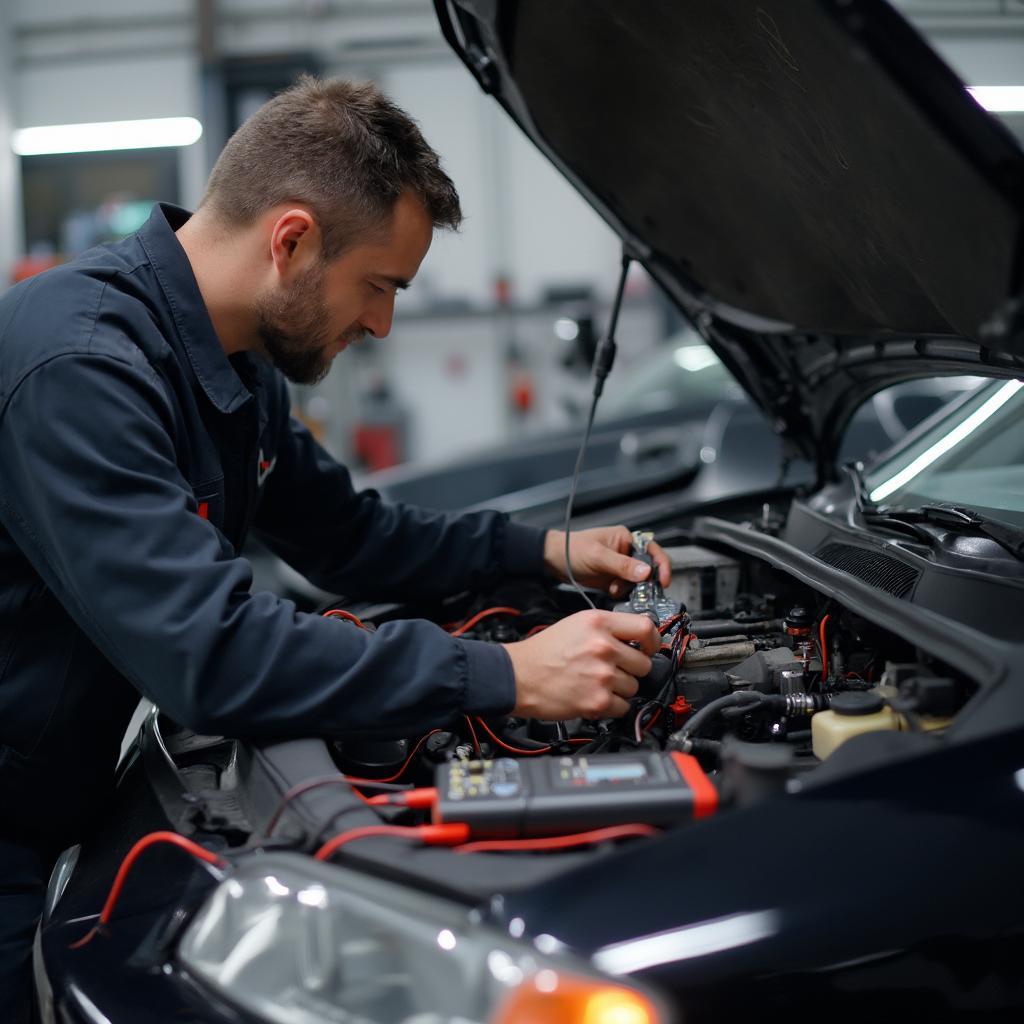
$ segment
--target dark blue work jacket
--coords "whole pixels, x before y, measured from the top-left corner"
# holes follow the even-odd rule
[[[160,205],[139,233],[16,286],[0,300],[0,838],[52,841],[72,837],[109,788],[121,737],[140,693],[181,723],[201,732],[255,738],[347,734],[411,735],[468,713],[493,714],[510,710],[515,700],[509,656],[499,646],[452,638],[425,620],[389,623],[373,634],[310,614],[269,593],[250,593],[251,568],[239,553],[250,528],[275,552],[323,589],[373,598],[424,598],[486,584],[503,575],[541,575],[543,535],[494,513],[448,516],[386,503],[374,492],[355,492],[349,476],[290,415],[286,383],[263,359],[242,354],[228,359],[219,344],[186,255],[173,234],[189,214]]]

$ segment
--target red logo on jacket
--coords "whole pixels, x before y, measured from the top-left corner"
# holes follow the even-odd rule
[[[262,447],[259,450],[257,465],[257,483],[258,487],[262,487],[270,473],[272,472],[276,465],[277,460],[276,456],[268,460],[265,456]]]

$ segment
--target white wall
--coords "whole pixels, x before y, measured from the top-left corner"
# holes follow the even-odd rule
[[[276,0],[221,0],[218,37],[221,51],[234,54],[302,49],[322,53],[330,71],[358,76],[373,72],[384,89],[419,120],[429,141],[438,149],[462,196],[466,218],[461,234],[437,238],[418,289],[422,297],[460,298],[482,307],[490,304],[497,275],[511,279],[517,301],[535,302],[546,283],[593,282],[611,291],[618,251],[612,234],[519,133],[444,46],[428,1],[402,0],[381,7],[382,16],[371,17],[372,5],[363,3],[350,15],[339,14],[345,5],[288,4]],[[15,0],[12,10],[18,59],[13,71],[11,112],[15,126],[167,116],[202,116],[193,0],[110,0],[99,6],[89,0]],[[202,194],[208,168],[202,142],[179,151],[183,203],[193,207]],[[414,63],[390,64],[383,48],[388,39],[404,40],[420,57]],[[350,52],[378,44],[378,59],[361,68]]]
[[[438,235],[421,271],[422,277],[409,293],[410,304],[417,305],[418,293],[445,297],[467,296],[480,305],[490,298],[493,279],[498,268],[495,253],[499,244],[493,198],[486,173],[483,134],[485,113],[481,99],[467,74],[451,62],[389,69],[381,76],[380,85],[395,101],[417,119],[426,138],[441,155],[443,166],[458,187],[466,220],[458,235]]]
[[[83,68],[78,62],[60,66],[48,63],[23,69],[16,76],[16,123],[21,126],[184,116],[199,117],[198,62],[193,54],[186,52],[137,59],[127,55]],[[189,207],[197,203],[205,185],[206,171],[201,142],[179,150],[179,170],[183,203]]]
[[[423,270],[432,291],[444,296],[464,296],[474,304],[485,304],[491,299],[494,279],[502,274],[510,278],[515,300],[528,305],[539,300],[546,285],[590,281],[610,293],[618,266],[618,244],[613,233],[522,134],[494,101],[481,92],[461,64],[446,59],[443,63],[392,69],[381,78],[382,87],[418,120],[427,139],[438,150],[462,197],[466,220],[460,235],[438,238]]]
[[[1007,37],[998,38],[990,35],[965,38],[940,34],[933,36],[932,43],[943,57],[965,82],[974,85],[1024,85],[1024,32]]]
[[[536,301],[545,286],[591,281],[603,296],[612,296],[619,275],[621,244],[614,233],[497,106],[492,105],[493,116],[500,118],[507,156],[507,198],[500,198],[512,212],[511,252],[520,294],[529,302]]]
[[[1024,5],[1020,5],[1016,16],[984,19],[979,16],[985,12],[981,0],[972,0],[974,6],[964,4],[963,0],[945,0],[949,7],[973,12],[963,21],[942,17],[934,13],[922,15],[912,5],[906,10],[936,50],[965,83],[972,85],[1024,85]],[[1001,115],[1001,119],[1024,145],[1024,113]]]
[[[21,126],[173,116],[197,116],[196,60],[188,53],[158,57],[136,58],[126,55],[102,64],[84,67],[76,63],[61,65],[48,63],[19,69],[16,78],[17,119]]]
[[[18,166],[17,158],[5,142],[16,125],[13,98],[14,67],[10,7],[0,1],[0,283],[10,280],[12,266],[22,251],[22,223]]]
[[[493,321],[482,317],[436,323],[420,322],[415,329],[397,328],[392,338],[382,344],[383,361],[397,398],[412,416],[408,457],[418,460],[452,457],[474,448],[498,441],[505,436],[506,414],[503,366],[500,354],[500,338]]]

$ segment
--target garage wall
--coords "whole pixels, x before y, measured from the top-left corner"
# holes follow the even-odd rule
[[[379,365],[363,364],[368,374],[384,371],[415,424],[412,454],[434,459],[506,437],[515,426],[508,408],[506,354],[510,339],[529,357],[537,380],[538,408],[531,423],[541,426],[557,414],[566,376],[548,352],[553,312],[536,308],[548,289],[591,286],[600,300],[610,298],[618,269],[618,247],[613,234],[520,134],[493,101],[480,92],[440,37],[429,0],[209,0],[217,10],[215,52],[234,57],[294,52],[314,54],[327,73],[374,79],[419,121],[461,191],[467,220],[459,236],[439,236],[414,288],[401,298],[394,335],[381,350]],[[127,118],[188,115],[203,118],[202,67],[198,50],[198,0],[0,0],[0,137],[12,127]],[[975,84],[1024,84],[1024,3],[1016,16],[1004,15],[1007,0],[897,0],[966,80]],[[0,149],[0,281],[21,249],[17,162],[5,146]],[[348,422],[357,415],[360,373],[342,366],[325,384],[334,412],[329,431],[343,455]],[[202,142],[177,152],[183,203],[194,206],[204,189],[210,155]],[[494,284],[499,277],[510,280],[517,317],[494,316]],[[653,316],[637,326],[639,347],[654,343],[660,327]],[[1008,120],[1024,138],[1024,118]],[[438,306],[452,310],[450,319],[439,315]]]
[[[968,85],[1024,85],[1024,5],[1018,0],[892,0]],[[1002,116],[1007,125],[1024,144],[1024,113]]]
[[[439,151],[462,196],[466,220],[459,236],[438,238],[424,271],[429,291],[445,298],[464,296],[476,305],[489,303],[496,276],[511,276],[515,300],[530,305],[540,300],[546,287],[592,282],[604,295],[611,292],[618,267],[618,243],[613,233],[510,122],[495,102],[474,87],[467,88],[467,73],[460,63],[446,62],[384,71],[380,85],[419,121],[426,136]]]
[[[496,276],[511,278],[518,301],[535,302],[546,285],[581,281],[611,291],[617,260],[614,236],[516,131],[495,104],[478,91],[442,41],[428,0],[380,5],[365,3],[298,4],[269,0],[223,0],[218,6],[217,50],[230,56],[299,50],[318,54],[329,73],[373,78],[417,118],[460,189],[468,216],[460,236],[438,239],[419,288],[421,302],[437,297],[483,307],[490,306]],[[203,116],[194,0],[122,0],[96,5],[83,0],[16,0],[12,12],[16,58],[12,74],[12,117],[15,126],[167,116]],[[202,142],[179,152],[183,203],[193,206],[202,194],[208,169]]]
[[[1024,85],[1024,32],[1009,37],[997,39],[987,36],[972,38],[955,37],[951,34],[940,33],[933,37],[933,43],[947,62],[969,83],[991,85]],[[1021,8],[1024,18],[1024,4]]]
[[[494,103],[476,89],[440,39],[429,0],[217,0],[217,51],[231,56],[301,51],[316,53],[330,72],[379,79],[386,90],[419,118],[427,135],[441,152],[464,197],[468,220],[460,237],[439,239],[423,282],[423,293],[487,306],[496,276],[510,277],[518,300],[532,304],[548,286],[590,281],[606,296],[614,285],[616,246],[606,227],[517,132]],[[202,114],[197,36],[198,0],[108,0],[100,6],[88,0],[8,0],[2,5],[13,32],[14,61],[3,61],[9,81],[10,113],[15,126],[124,118]],[[1003,84],[1024,82],[1024,16],[999,16],[1000,0],[899,0],[900,6],[928,32],[959,72],[972,83]],[[179,153],[183,201],[193,206],[203,191],[208,159],[200,143]],[[0,175],[0,192],[11,193]]]
[[[518,132],[494,102],[480,92],[439,35],[430,0],[215,0],[217,15],[213,44],[218,55],[240,57],[291,52],[313,54],[327,74],[374,79],[418,120],[460,190],[466,217],[459,235],[439,235],[413,289],[402,295],[393,335],[371,359],[339,365],[319,390],[329,402],[324,434],[342,456],[367,383],[383,376],[410,418],[409,456],[433,460],[505,438],[513,425],[508,404],[506,357],[510,341],[527,353],[552,341],[552,312],[529,313],[552,287],[579,286],[608,299],[618,270],[618,246],[613,234]],[[98,5],[88,0],[10,0],[0,5],[8,19],[14,60],[2,62],[10,78],[9,115],[13,127],[165,116],[204,116],[203,72],[198,37],[199,0],[112,0]],[[211,158],[202,142],[177,152],[182,202],[193,207],[202,195]],[[497,279],[509,280],[519,317],[513,321],[493,316]],[[540,426],[555,410],[559,389],[540,386],[546,374],[537,372],[540,407],[531,419]],[[0,180],[13,222],[21,223],[18,205]],[[21,245],[8,233],[11,260]],[[657,328],[649,328],[643,343],[654,343]],[[11,174],[18,165],[5,153]]]
[[[22,252],[22,229],[18,161],[9,146],[0,144],[0,282],[9,280],[13,264]],[[0,2],[0,139],[7,139],[17,123],[13,96],[14,82],[13,40],[10,7]]]

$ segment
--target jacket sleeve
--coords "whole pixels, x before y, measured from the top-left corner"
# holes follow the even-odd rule
[[[336,461],[316,442],[304,425],[285,414],[274,471],[269,476],[254,526],[263,542],[316,585],[325,590],[376,599],[403,600],[442,596],[486,586],[508,576],[542,577],[544,531],[510,522],[502,512],[482,512],[453,515],[385,501],[374,490],[355,491],[348,470]]]
[[[426,621],[395,622],[369,634],[349,624],[298,612],[293,604],[266,593],[250,594],[251,571],[216,528],[196,514],[195,498],[176,465],[171,410],[157,376],[141,355],[128,349],[124,355],[62,353],[30,371],[0,402],[0,519],[77,624],[121,674],[180,723],[205,733],[258,737],[359,733],[381,736],[407,735],[448,723],[462,713],[494,714],[509,710],[514,702],[514,682],[508,654],[498,646],[453,638]]]

